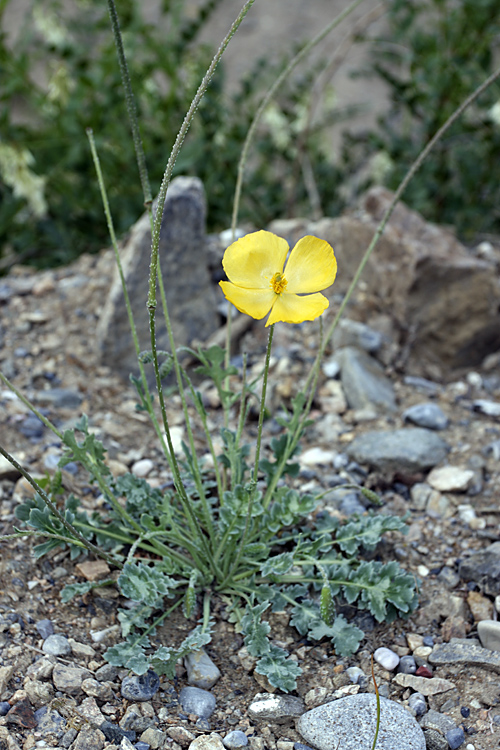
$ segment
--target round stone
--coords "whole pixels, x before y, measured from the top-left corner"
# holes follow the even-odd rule
[[[417,667],[415,659],[412,655],[406,655],[401,657],[399,664],[397,669],[398,673],[409,674],[415,674]]]
[[[71,654],[71,647],[68,640],[65,636],[58,634],[52,634],[47,637],[42,646],[42,651],[47,654],[55,656],[63,656]]]
[[[154,468],[154,462],[150,459],[142,459],[137,461],[132,465],[131,472],[136,476],[142,478],[146,477]]]
[[[54,634],[54,627],[52,622],[48,619],[43,619],[36,622],[35,627],[41,638],[46,639],[50,636]]]
[[[448,425],[448,419],[440,407],[436,404],[432,402],[425,402],[413,406],[407,409],[403,414],[403,421],[415,424],[420,427],[436,430],[440,430],[445,429]]]
[[[425,698],[422,694],[417,692],[411,695],[408,700],[408,705],[417,718],[425,714],[427,710],[427,706]]]
[[[377,663],[381,666],[388,671],[392,671],[398,666],[400,661],[400,657],[393,651],[385,647],[379,647],[374,653],[374,658]]]
[[[137,675],[128,676],[123,679],[121,686],[121,696],[127,700],[134,701],[149,701],[159,689],[160,682],[159,677],[153,670],[149,670],[144,674],[139,676]]]
[[[455,750],[461,746],[465,740],[465,735],[463,729],[460,727],[455,727],[449,730],[445,735],[446,739],[451,750]]]
[[[371,747],[375,736],[377,720],[377,708],[375,695],[366,693],[347,697],[325,704],[303,714],[299,719],[297,725],[298,731],[305,741],[319,750],[330,750],[337,747],[347,750],[357,750]],[[413,716],[402,705],[381,697],[380,702],[380,730],[377,742],[377,750],[426,750],[426,744],[423,732]]]
[[[206,690],[195,687],[185,687],[180,691],[179,700],[182,708],[186,713],[191,714],[207,719],[209,718],[215,709],[216,704],[216,700],[213,694]]]
[[[230,750],[238,750],[248,745],[248,739],[244,732],[240,730],[235,730],[230,732],[222,739],[224,746]]]

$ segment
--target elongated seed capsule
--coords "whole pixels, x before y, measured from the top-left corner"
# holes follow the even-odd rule
[[[324,622],[330,627],[333,623],[335,614],[335,609],[331,589],[329,583],[324,583],[321,591],[320,602],[320,615]]]

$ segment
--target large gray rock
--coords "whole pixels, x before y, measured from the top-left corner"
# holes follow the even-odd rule
[[[378,412],[384,413],[388,411],[393,413],[396,409],[396,404],[394,391],[391,381],[385,376],[382,366],[372,357],[364,351],[352,346],[347,346],[338,352],[341,371],[341,382],[348,403],[351,408],[358,410],[373,409]]]
[[[383,472],[401,472],[416,473],[430,468],[444,459],[447,453],[448,446],[435,432],[422,428],[404,428],[399,430],[387,431],[372,431],[361,435],[354,439],[347,448],[348,455],[356,461],[362,464],[367,464]]]
[[[373,694],[359,694],[324,704],[303,714],[297,722],[297,729],[306,742],[319,750],[331,750],[338,747],[344,750],[360,750],[360,748],[371,748],[376,730],[376,700]],[[424,735],[419,725],[410,712],[396,702],[381,697],[380,702],[380,728],[376,746],[378,750],[425,750],[426,746]]]
[[[167,300],[176,346],[189,345],[194,339],[205,340],[218,328],[216,292],[208,271],[208,258],[204,255],[206,206],[203,185],[196,177],[177,177],[169,187],[162,220],[159,249],[160,260],[165,282]],[[121,252],[124,273],[137,328],[141,350],[150,350],[149,319],[146,303],[148,288],[151,242],[149,215],[144,214],[132,229]],[[116,272],[97,327],[97,340],[103,362],[127,379],[130,372],[137,373],[138,367],[118,272]],[[156,314],[157,344],[159,349],[170,350],[159,294]]]
[[[496,596],[500,589],[500,542],[495,542],[484,549],[475,552],[461,562],[459,569],[459,574],[462,579],[466,581],[472,581],[478,584],[486,595]]]
[[[351,307],[356,317],[370,323],[374,308],[393,316],[401,332],[401,343],[408,345],[410,371],[425,373],[429,363],[444,371],[451,366],[473,366],[480,363],[487,354],[500,349],[500,292],[494,263],[472,256],[448,229],[427,223],[419,214],[402,203],[398,203],[382,236],[363,272],[363,288],[355,294]],[[339,269],[338,277],[329,294],[333,296],[346,290],[393,196],[386,188],[374,187],[363,197],[359,210],[349,215],[312,222],[302,220],[274,221],[269,229],[285,236],[292,246],[302,236],[312,234],[326,240],[334,247]]]

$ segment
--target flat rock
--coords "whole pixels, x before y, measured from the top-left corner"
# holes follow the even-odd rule
[[[434,466],[445,458],[448,448],[447,444],[433,431],[422,428],[404,428],[399,430],[389,431],[372,431],[361,435],[353,440],[347,448],[347,452],[350,457],[361,464],[367,464],[383,472],[394,472],[399,471],[411,473],[416,473]]]
[[[347,750],[358,750],[371,747],[376,732],[376,700],[373,694],[360,694],[324,704],[302,715],[297,724],[297,729],[306,742],[319,750],[330,750],[337,747]],[[380,702],[381,715],[379,735],[377,741],[377,750],[425,750],[426,746],[422,730],[410,712],[396,702],[381,697]]]
[[[444,466],[434,468],[429,474],[427,478],[428,484],[436,490],[443,492],[462,492],[466,491],[474,477],[474,471],[457,466]]]
[[[194,714],[201,718],[208,719],[215,709],[216,703],[216,699],[214,695],[208,691],[197,687],[184,687],[179,694],[179,701],[182,707],[185,712]]]
[[[52,675],[53,682],[56,689],[70,695],[76,695],[81,692],[83,681],[92,677],[92,674],[86,669],[78,667],[73,667],[62,664],[55,664]]]
[[[256,721],[262,720],[282,722],[300,716],[304,713],[305,709],[303,701],[299,698],[292,696],[267,693],[259,693],[254,698],[248,708],[248,713],[251,718]]]
[[[496,596],[500,588],[500,542],[494,542],[485,549],[474,553],[469,557],[461,562],[459,569],[459,574],[462,579],[466,581],[472,581],[480,586],[484,593],[491,596]]]
[[[391,381],[387,378],[381,365],[365,351],[352,346],[347,346],[337,352],[341,369],[341,380],[343,389],[350,408],[357,410],[364,410],[371,407],[380,412],[394,412],[396,408],[395,394]]]
[[[452,682],[443,678],[433,677],[432,678],[408,674],[403,674],[399,673],[394,677],[394,681],[403,687],[409,687],[425,696],[429,696],[439,694],[455,688],[455,684]]]
[[[211,281],[208,265],[208,257],[204,256],[206,207],[203,186],[197,177],[178,177],[170,184],[163,213],[159,249],[175,343],[177,347],[190,344],[194,339],[205,340],[218,328],[217,299],[216,291]],[[132,229],[121,253],[122,264],[141,348],[150,350],[149,316],[146,305],[150,261],[151,237],[149,216],[145,213]],[[137,360],[132,340],[119,276],[117,270],[97,327],[97,344],[101,354],[101,361],[128,380],[129,372],[138,373]],[[159,302],[157,310],[157,345],[159,349],[170,349]]]
[[[434,648],[432,653],[429,657],[429,662],[434,665],[438,666],[449,665],[472,665],[485,668],[500,674],[500,652],[487,649],[482,647],[476,643],[463,639],[452,638],[449,643],[440,644]]]
[[[447,427],[449,421],[441,408],[433,402],[424,402],[410,407],[404,411],[402,417],[405,422],[410,422],[420,427],[436,430],[442,430]]]

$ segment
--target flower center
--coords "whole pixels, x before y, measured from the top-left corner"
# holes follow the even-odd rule
[[[276,295],[280,295],[284,292],[287,286],[287,281],[283,275],[279,273],[275,273],[270,282],[271,287]]]

